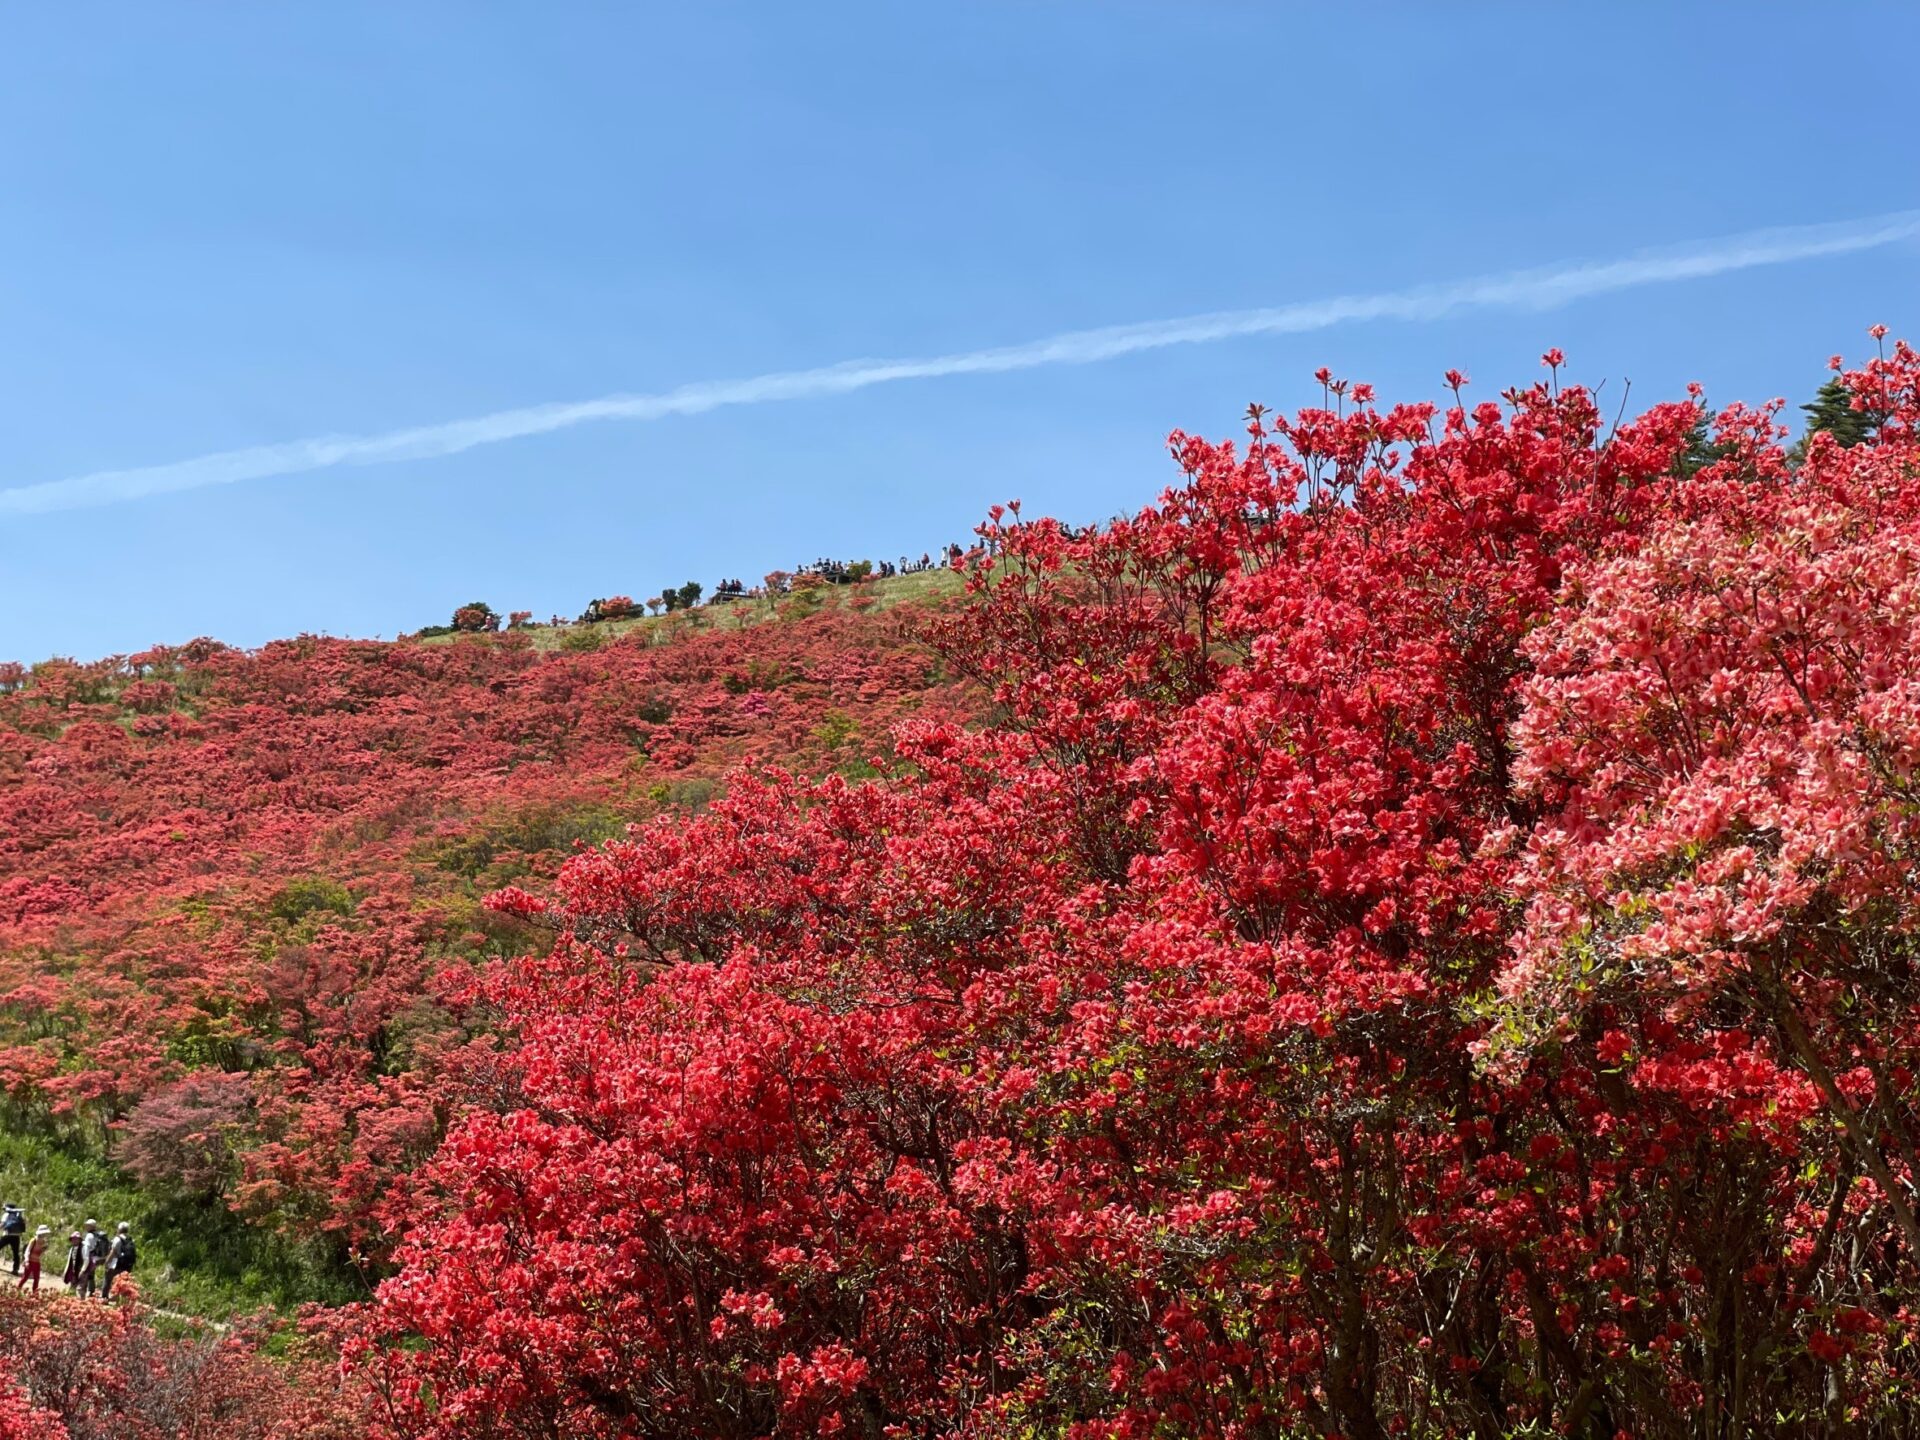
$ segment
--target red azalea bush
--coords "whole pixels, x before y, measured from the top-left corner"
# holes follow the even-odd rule
[[[252,1109],[252,1081],[247,1073],[198,1070],[140,1100],[121,1127],[116,1157],[119,1164],[148,1185],[195,1200],[217,1200],[227,1191],[234,1165],[234,1136],[246,1132]]]
[[[568,863],[548,897],[512,888],[491,902],[505,920],[558,928],[550,954],[496,967],[474,995],[513,1035],[488,1103],[459,1122],[421,1177],[411,1235],[350,1356],[399,1434],[424,1437],[836,1434],[1109,1437],[1868,1434],[1916,1406],[1914,777],[1920,750],[1920,361],[1904,346],[1844,379],[1882,424],[1851,450],[1819,437],[1791,464],[1770,411],[1706,415],[1696,397],[1610,428],[1586,391],[1549,381],[1491,403],[1379,407],[1367,387],[1328,383],[1327,404],[1282,421],[1255,409],[1245,447],[1173,437],[1185,482],[1138,516],[1093,533],[996,512],[970,565],[974,603],[934,626],[935,647],[994,695],[989,725],[907,724],[873,782],[739,779],[697,819],[666,817]]]
[[[340,1386],[337,1367],[310,1342],[299,1338],[278,1345],[275,1358],[262,1353],[264,1336],[245,1327],[198,1327],[193,1333],[165,1339],[155,1331],[145,1310],[125,1297],[110,1305],[63,1297],[26,1297],[7,1287],[0,1294],[0,1440],[202,1440],[361,1440],[373,1433],[374,1422]]]
[[[0,1440],[70,1440],[69,1433],[57,1415],[34,1405],[30,1397],[15,1381],[0,1382]]]

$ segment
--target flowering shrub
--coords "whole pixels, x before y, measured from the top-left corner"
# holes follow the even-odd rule
[[[0,1383],[0,1440],[70,1440],[70,1434],[55,1413],[34,1406],[30,1397],[10,1379]]]
[[[123,1123],[117,1157],[120,1164],[143,1181],[169,1193],[202,1200],[220,1198],[231,1178],[236,1135],[243,1132],[251,1111],[251,1084],[248,1074],[198,1070],[140,1100]]]
[[[933,624],[935,647],[993,695],[992,725],[906,724],[880,781],[740,776],[697,819],[661,818],[489,903],[501,920],[556,929],[551,952],[491,971],[478,992],[513,1034],[513,1093],[467,1114],[419,1177],[411,1237],[349,1357],[407,1436],[894,1434],[1125,1436],[1867,1433],[1912,1413],[1916,1396],[1914,828],[1920,649],[1920,363],[1905,347],[1843,380],[1879,423],[1851,448],[1817,436],[1792,465],[1770,410],[1707,413],[1696,396],[1611,428],[1550,352],[1548,380],[1494,403],[1391,406],[1325,375],[1325,403],[1286,420],[1253,410],[1245,446],[1172,438],[1184,481],[1153,507],[1096,534],[997,510],[967,558],[974,603]]]
[[[261,1335],[245,1324],[222,1330],[203,1329],[184,1338],[161,1338],[124,1281],[111,1306],[65,1297],[26,1297],[7,1287],[0,1291],[0,1361],[7,1377],[0,1385],[0,1440],[192,1440],[215,1434],[235,1440],[362,1440],[376,1430],[338,1383],[336,1370],[310,1342],[295,1339],[273,1360],[260,1353]]]

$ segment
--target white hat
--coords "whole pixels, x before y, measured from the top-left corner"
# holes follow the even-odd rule
[[[125,1233],[129,1231],[130,1227],[129,1222],[122,1221],[117,1226],[117,1231],[121,1233]]]
[[[95,1220],[90,1218],[85,1223],[86,1228],[91,1229],[97,1228],[98,1222]]]
[[[51,1233],[50,1228],[44,1224],[38,1227],[36,1235],[46,1235]]]

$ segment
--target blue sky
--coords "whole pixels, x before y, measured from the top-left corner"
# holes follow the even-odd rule
[[[0,32],[0,490],[330,434],[372,434],[534,405],[880,357],[948,354],[1116,324],[1405,288],[1783,226],[1839,221],[1920,207],[1908,97],[1920,15],[1909,7],[1667,7],[1386,7],[1371,11],[1207,4],[479,6],[21,5]],[[432,458],[333,468],[48,513],[1,514],[0,657],[91,656],[210,634],[243,645],[304,631],[386,635],[440,620],[464,600],[570,615],[593,596],[760,573],[819,555],[892,557],[958,538],[997,500],[1084,521],[1139,506],[1173,477],[1161,443],[1170,428],[1229,434],[1247,403],[1304,404],[1321,363],[1401,398],[1431,397],[1456,364],[1486,393],[1533,376],[1541,349],[1564,346],[1575,375],[1651,403],[1700,378],[1715,399],[1806,398],[1831,352],[1861,353],[1871,322],[1920,333],[1920,245],[1913,242],[1629,290],[1551,308],[1495,307],[1144,351],[1099,363],[938,378],[655,420],[598,422]]]

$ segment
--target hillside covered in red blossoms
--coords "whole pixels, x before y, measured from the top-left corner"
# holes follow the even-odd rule
[[[240,1297],[283,1302],[363,1297],[380,1272],[412,1170],[431,1155],[466,1087],[494,1061],[496,1027],[469,991],[486,964],[544,943],[540,931],[480,905],[501,884],[545,885],[578,847],[616,836],[629,821],[702,809],[733,769],[776,763],[805,775],[870,774],[895,724],[913,714],[945,722],[966,712],[958,685],[914,637],[916,604],[889,609],[906,591],[956,589],[929,575],[890,586],[824,587],[645,622],[387,643],[304,638],[245,653],[206,640],[97,662],[0,666],[0,1059],[14,1200],[50,1170],[69,1174],[72,1197],[46,1193],[39,1208],[138,1209],[148,1239],[141,1278],[150,1294],[221,1315]]]
[[[1439,402],[1393,404],[1325,375],[1325,404],[1285,418],[1254,408],[1242,442],[1172,437],[1177,483],[1140,514],[1085,531],[996,510],[951,585],[912,575],[555,630],[490,628],[467,606],[446,635],[387,643],[303,638],[244,653],[206,641],[103,661],[0,669],[0,1156],[29,1211],[137,1222],[142,1262],[111,1301],[0,1295],[0,1435],[488,1440],[792,1435],[1084,1440],[1905,1434],[1920,1406],[1920,884],[1920,357],[1899,345],[1838,376],[1797,444],[1775,406],[1711,411],[1700,394],[1616,420],[1561,371],[1491,400],[1453,374]]]

